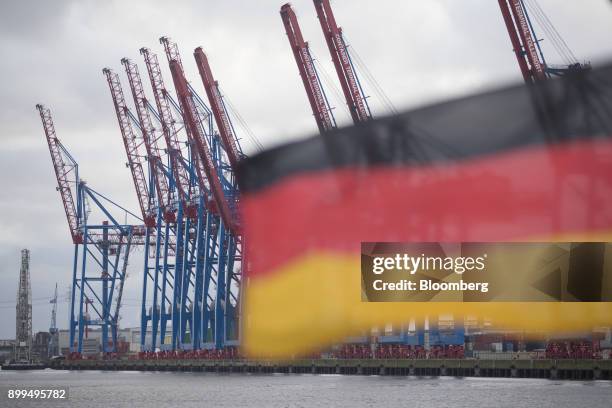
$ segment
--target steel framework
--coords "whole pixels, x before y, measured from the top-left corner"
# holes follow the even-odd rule
[[[53,297],[50,302],[53,305],[52,308],[51,318],[49,330],[50,338],[49,336],[48,351],[48,357],[59,355],[59,333],[57,327],[57,323],[56,319],[57,313],[57,300],[58,296],[57,287],[57,283],[56,283]]]
[[[194,225],[198,228],[202,210],[195,181],[197,178],[189,148],[183,149],[179,140],[179,131],[172,113],[172,108],[176,108],[176,104],[165,87],[159,64],[156,55],[146,48],[142,48],[140,52],[144,57],[153,90],[157,111],[149,104],[149,110],[160,123],[169,165],[165,174],[179,198],[174,201],[177,210],[175,219],[164,218],[164,226],[160,218],[158,227],[166,237],[174,236],[176,240],[176,252],[174,257],[169,256],[167,245],[161,246],[159,241],[155,245],[154,266],[150,266],[149,260],[145,258],[145,270],[143,280],[141,318],[141,351],[167,350],[174,350],[185,344],[182,348],[188,348],[187,325],[182,337],[179,332],[181,316],[186,323],[190,310],[184,308],[191,299],[186,292],[183,296],[181,283],[186,275],[190,276],[196,262],[199,235],[194,232]],[[168,323],[172,323],[171,341],[167,341]],[[151,324],[151,335],[148,336],[149,321]]]
[[[237,206],[239,196],[233,170],[243,154],[216,84],[214,90],[218,96],[211,110],[186,80],[177,45],[165,37],[159,40],[163,44],[178,97],[175,101],[165,85],[157,56],[147,48],[141,48],[155,100],[154,106],[147,99],[136,64],[126,58],[121,61],[125,69],[136,109],[136,115],[132,114],[125,100],[118,75],[108,68],[103,70],[109,86],[142,214],[146,220],[145,247],[141,316],[141,351],[146,352],[168,352],[213,349],[220,350],[238,343],[238,311],[242,262],[242,243]],[[213,114],[217,120],[218,133],[213,126]]]
[[[30,274],[30,251],[24,248],[21,252],[21,263],[19,275],[19,282],[17,294],[16,313],[16,336],[13,356],[15,361],[20,362],[31,362],[32,332],[32,300]]]
[[[240,222],[237,213],[238,192],[231,167],[228,163],[228,153],[224,149],[218,133],[213,131],[212,120],[212,112],[186,80],[177,45],[164,36],[160,40],[164,47],[178,98],[180,110],[189,143],[196,152],[197,173],[202,205],[200,209],[202,216],[197,233],[203,238],[198,247],[198,260],[203,259],[201,265],[196,265],[194,280],[194,300],[192,304],[191,323],[191,344],[194,349],[213,348],[219,349],[237,344],[238,328],[238,307],[240,288],[241,257]],[[184,324],[181,318],[181,329],[178,335],[182,335]],[[189,279],[183,278],[183,284],[190,283]]]
[[[79,177],[78,164],[57,138],[49,109],[38,105],[74,247],[73,276],[70,318],[70,350],[79,355],[89,326],[101,326],[103,352],[116,352],[119,314],[130,249],[137,245],[144,248],[141,317],[141,351],[146,352],[167,352],[215,350],[219,352],[237,345],[241,276],[244,265],[241,226],[238,210],[239,195],[234,170],[244,155],[228,112],[203,51],[199,47],[194,54],[211,105],[210,109],[186,79],[177,45],[163,36],[161,41],[169,64],[177,99],[166,88],[157,56],[147,48],[141,48],[153,92],[154,105],[147,98],[137,65],[126,58],[122,59],[135,107],[135,115],[127,104],[118,74],[108,68],[102,69],[110,91],[141,214],[135,215],[91,188]],[[118,222],[110,206],[144,223],[124,224]],[[93,212],[101,219],[93,222]]]
[[[138,217],[113,201],[89,187],[84,181],[79,178],[78,164],[57,138],[50,110],[39,103],[37,107],[40,114],[57,178],[58,186],[63,202],[74,245],[69,327],[71,352],[81,353],[84,335],[89,326],[100,326],[102,333],[102,352],[116,352],[118,322],[120,317],[121,299],[131,245],[142,245],[145,227],[119,223],[111,211],[120,212],[138,219]]]

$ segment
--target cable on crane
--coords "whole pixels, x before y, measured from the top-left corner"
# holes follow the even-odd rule
[[[522,0],[531,15],[533,15],[539,26],[545,31],[547,38],[549,38],[554,48],[567,65],[578,64],[578,60],[561,35],[552,23],[549,18],[540,5],[537,0]]]
[[[264,151],[264,147],[260,140],[252,130],[246,121],[241,115],[232,103],[226,93],[222,92],[223,96],[223,99],[226,104],[228,109],[246,133],[248,137],[255,146],[258,152]],[[220,92],[223,91],[220,86]]]
[[[350,54],[354,59],[356,64],[359,69],[363,74],[368,82],[368,83],[373,89],[377,97],[390,113],[394,114],[398,114],[398,111],[393,103],[369,69],[365,62],[359,55],[354,46],[351,46]],[[346,43],[348,48],[349,39],[343,33],[343,37]]]
[[[317,70],[321,75],[325,84],[325,89],[331,89],[334,97],[334,101],[336,106],[342,106],[345,112],[350,116],[350,111],[348,106],[347,106],[338,86],[336,85],[331,76],[320,62],[318,57],[311,48],[309,51],[313,58],[312,59],[315,65]]]

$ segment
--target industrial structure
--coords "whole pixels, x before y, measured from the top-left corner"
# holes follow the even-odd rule
[[[57,284],[56,282],[53,298],[49,301],[52,305],[51,319],[49,329],[49,339],[48,343],[47,352],[49,358],[55,356],[59,355],[59,334],[57,326],[57,309],[58,299]]]
[[[103,333],[103,348],[106,353],[112,351],[116,342],[116,335],[121,303],[121,299],[131,245],[143,245],[144,227],[140,225],[123,224],[118,221],[119,216],[129,215],[134,218],[139,218],[90,186],[80,178],[77,162],[57,138],[50,110],[39,103],[38,107],[57,180],[58,188],[63,204],[74,248],[69,325],[73,352],[80,353],[83,339],[87,334],[88,326],[100,326]]]
[[[144,248],[144,264],[141,317],[141,351],[146,352],[171,352],[196,350],[232,353],[237,345],[241,272],[244,267],[240,218],[237,210],[239,195],[233,171],[244,155],[230,116],[203,50],[197,47],[194,55],[210,104],[210,108],[186,79],[177,45],[165,36],[160,39],[169,65],[177,96],[167,90],[156,53],[146,48],[141,49],[153,92],[154,104],[146,97],[138,66],[127,58],[122,59],[135,107],[135,114],[128,106],[118,74],[109,68],[103,70],[111,95],[140,209],[140,215],[131,213],[104,195],[95,191],[79,178],[78,164],[57,138],[49,109],[37,104],[46,135],[75,251],[71,308],[70,351],[80,355],[90,326],[101,326],[102,352],[116,353],[118,323],[122,292],[131,248],[139,246]],[[135,223],[120,224],[111,209],[129,214]],[[101,218],[92,223],[92,203]]]
[[[236,355],[240,332],[242,274],[249,265],[244,255],[245,245],[239,213],[240,195],[235,178],[235,170],[245,155],[231,117],[238,117],[228,108],[202,47],[196,48],[193,55],[208,102],[204,101],[187,78],[178,45],[165,36],[159,39],[171,76],[172,90],[164,79],[158,55],[148,48],[139,48],[152,92],[152,98],[147,97],[138,64],[125,57],[121,61],[134,108],[130,107],[118,72],[110,68],[103,69],[126,154],[126,166],[130,171],[139,208],[137,215],[91,187],[80,177],[77,162],[57,137],[50,110],[42,105],[37,105],[43,125],[74,248],[68,349],[76,359],[83,354],[90,327],[94,326],[101,343],[101,351],[111,357],[117,351],[122,292],[132,249],[139,247],[143,252],[140,345],[141,358],[210,357],[232,357]],[[429,321],[351,339],[333,352],[344,358],[361,357],[419,356],[432,351],[448,357],[463,357],[466,330],[463,322],[441,320],[431,317]],[[357,124],[372,119],[372,112],[341,28],[337,25],[329,0],[313,0],[314,6],[352,121]],[[538,5],[534,0],[498,0],[525,81],[530,83],[574,69],[587,69],[587,65],[573,63],[561,68],[546,64],[525,4]],[[318,129],[322,133],[335,129],[337,125],[308,44],[304,39],[294,11],[288,3],[280,8],[281,17]],[[55,318],[58,292],[56,287],[50,332],[49,352],[57,353],[58,344]],[[18,330],[20,316],[30,316],[18,305]],[[131,222],[118,222],[124,215]],[[29,288],[18,299],[29,295]],[[29,337],[31,342],[31,323],[29,319]]]
[[[328,98],[324,91],[307,42],[303,38],[296,14],[289,3],[281,7],[281,16],[291,48],[295,58],[316,123],[321,133],[336,128],[337,126]]]
[[[348,48],[341,29],[337,24],[329,0],[313,0],[319,21],[329,49],[336,72],[354,124],[369,120],[372,116],[367,99],[356,71]]]
[[[550,21],[541,7],[536,0],[498,0],[502,15],[524,80],[528,84],[544,80],[553,76],[560,76],[570,71],[589,70],[591,65],[580,63]],[[566,63],[562,65],[551,65],[547,63],[540,44],[542,40],[538,38],[535,28],[534,20],[538,21],[559,54]],[[533,21],[530,13],[535,17]]]
[[[30,362],[32,358],[31,354],[32,348],[32,299],[30,275],[30,251],[24,248],[21,252],[21,263],[19,277],[19,283],[17,295],[16,312],[16,338],[14,346],[13,360],[17,362]]]

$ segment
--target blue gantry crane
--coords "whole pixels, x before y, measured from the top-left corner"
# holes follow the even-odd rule
[[[154,104],[147,99],[137,65],[127,58],[122,59],[133,99],[136,115],[132,112],[125,99],[118,74],[106,67],[103,71],[108,83],[143,219],[145,248],[141,314],[141,351],[146,352],[186,352],[204,350],[223,351],[238,344],[238,323],[241,276],[243,266],[241,227],[237,209],[239,194],[234,174],[235,166],[244,156],[227,108],[214,79],[214,93],[210,94],[207,81],[202,77],[211,104],[210,108],[186,80],[177,45],[165,36],[160,39],[164,47],[176,91],[176,101],[165,85],[157,55],[147,48],[141,48],[154,97]],[[199,47],[194,54],[200,70],[205,69],[211,75],[207,60],[202,62],[203,51]],[[216,128],[213,119],[218,119]]]
[[[80,178],[77,162],[57,137],[50,110],[39,103],[37,107],[41,118],[57,179],[57,189],[60,193],[65,211],[74,247],[69,329],[70,335],[70,351],[77,354],[82,352],[83,339],[87,337],[88,328],[92,326],[100,326],[102,335],[102,351],[106,353],[116,352],[118,323],[120,312],[121,300],[130,251],[133,245],[143,245],[144,229],[137,221],[143,222],[140,218],[112,200],[88,186],[86,182]],[[134,218],[138,223],[132,224],[118,222],[119,216]]]

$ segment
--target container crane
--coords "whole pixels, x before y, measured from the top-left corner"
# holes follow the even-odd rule
[[[214,78],[206,55],[201,47],[194,49],[194,57],[209,100],[212,111],[231,167],[229,194],[233,203],[237,205],[239,201],[239,192],[233,174],[237,169],[238,163],[244,156],[240,144],[229,115],[220,92],[218,83]],[[225,300],[231,296],[231,288],[233,280],[238,288],[241,286],[241,275],[247,264],[244,254],[244,238],[238,230],[234,229],[228,238],[227,247],[228,245],[227,292],[224,296]],[[235,271],[233,265],[235,260],[240,261],[240,271]],[[238,214],[238,210],[233,213]],[[235,299],[238,302],[237,296]]]
[[[176,44],[163,36],[159,41],[164,45],[187,134],[193,149],[197,152],[197,159],[202,167],[199,179],[202,198],[212,195],[212,200],[207,199],[206,204],[205,224],[198,227],[198,234],[206,238],[206,245],[198,245],[198,253],[206,254],[201,257],[207,260],[203,270],[196,264],[195,289],[192,318],[192,348],[212,347],[218,350],[236,343],[228,329],[235,323],[235,307],[232,301],[238,302],[239,286],[231,286],[238,275],[234,267],[241,260],[240,241],[240,224],[236,207],[237,191],[230,166],[225,165],[223,152],[220,148],[223,144],[212,130],[211,112],[185,78],[182,62]],[[212,330],[214,343],[204,343],[210,322]],[[181,333],[184,332],[184,319],[181,317]],[[201,114],[197,107],[203,110]]]
[[[314,4],[320,24],[328,46],[336,72],[338,76],[344,96],[350,112],[352,119],[355,124],[371,119],[372,115],[355,69],[349,52],[342,34],[342,29],[338,27],[330,4],[329,0],[314,0]]]
[[[52,307],[51,318],[49,330],[50,335],[48,345],[48,358],[59,354],[59,348],[58,335],[59,335],[56,322],[58,293],[57,290],[57,284],[56,282],[53,298],[49,302],[53,305]]]
[[[203,201],[198,197],[192,181],[195,177],[193,156],[185,158],[182,151],[175,120],[172,113],[172,108],[176,104],[165,87],[157,56],[144,46],[140,51],[144,58],[152,88],[159,118],[169,157],[171,173],[178,192],[178,208],[175,226],[166,223],[164,236],[175,235],[177,244],[177,254],[196,254],[200,237],[196,234],[190,233],[193,224],[198,228],[202,214]],[[151,350],[155,350],[158,345],[163,349],[170,346],[164,343],[166,335],[167,322],[174,319],[175,310],[168,314],[167,305],[174,304],[166,292],[170,289],[174,290],[175,282],[170,282],[171,276],[180,278],[191,275],[190,269],[193,262],[186,256],[176,256],[173,265],[166,249],[161,250],[158,245],[156,260],[156,266],[150,269],[146,259],[144,273],[141,318],[141,350],[149,350],[146,339],[148,322],[151,321]],[[152,280],[152,295],[147,294],[148,280]],[[176,333],[170,348],[176,348]]]
[[[324,92],[315,66],[309,48],[308,43],[304,41],[296,15],[290,4],[288,3],[281,6],[280,13],[287,34],[291,49],[294,55],[302,81],[318,127],[321,133],[331,130],[337,127],[329,102]]]
[[[150,200],[157,203],[157,218],[155,228],[155,240],[153,256],[150,256],[149,247],[146,249],[144,266],[142,304],[146,305],[146,287],[148,278],[153,270],[154,284],[154,304],[157,305],[158,295],[161,290],[163,299],[163,308],[167,299],[164,288],[168,287],[172,288],[176,284],[170,277],[182,276],[184,272],[185,256],[185,240],[189,241],[188,234],[186,239],[185,225],[189,231],[189,223],[185,224],[182,202],[178,203],[178,210],[174,205],[174,177],[166,171],[158,142],[158,133],[154,127],[150,113],[152,111],[161,120],[158,113],[153,109],[146,97],[137,65],[125,57],[121,61],[125,68],[137,113],[138,123],[144,142],[151,180],[157,194],[157,200]],[[146,309],[141,311],[141,325],[144,321],[145,328],[140,336],[146,336],[146,328],[147,316],[153,319],[153,330],[157,333],[157,324],[160,318],[167,319],[172,317],[164,310],[156,307],[148,315]],[[162,286],[158,288],[160,274],[162,278]],[[150,230],[147,238],[150,240]]]
[[[121,303],[120,299],[126,275],[126,267],[132,244],[142,245],[143,227],[139,225],[120,224],[112,213],[112,207],[138,219],[135,215],[100,193],[94,190],[79,178],[77,162],[57,138],[50,110],[39,103],[36,107],[40,115],[55,171],[60,193],[66,212],[74,247],[73,273],[71,295],[70,318],[70,351],[79,355],[82,351],[83,335],[89,326],[100,326],[102,333],[102,348],[105,353],[116,352],[118,319]],[[91,221],[94,209],[98,216],[108,219],[101,222]],[[90,305],[93,312],[93,319],[86,310]]]
[[[554,75],[561,76],[571,71],[584,70],[590,69],[590,64],[580,64],[558,33],[536,0],[498,0],[501,11],[524,81],[529,84],[545,80]],[[537,19],[542,20],[544,29],[548,32],[555,47],[564,58],[567,65],[561,66],[547,65],[528,10],[533,10]]]

